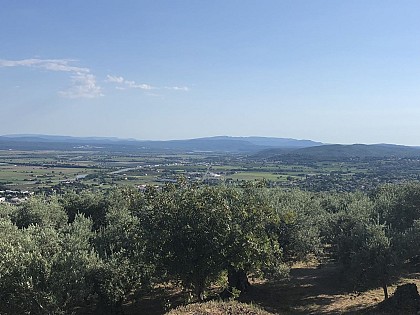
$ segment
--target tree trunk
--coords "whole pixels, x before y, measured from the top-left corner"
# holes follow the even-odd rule
[[[241,291],[242,292],[246,292],[250,286],[250,284],[247,277],[246,272],[242,269],[237,270],[231,266],[228,269],[228,285],[230,289],[235,288]]]
[[[387,300],[389,296],[388,295],[388,289],[386,284],[383,284],[382,286],[384,294],[384,299]]]
[[[194,292],[199,301],[199,302],[203,302],[205,298],[204,291],[205,288],[204,281],[197,281],[194,286]]]
[[[109,301],[109,299],[99,296],[96,307],[95,314],[102,315],[123,315],[124,313],[122,305],[123,300],[120,300],[116,302]]]
[[[204,291],[204,289],[202,288],[195,288],[194,292],[199,302],[203,302],[205,298]]]

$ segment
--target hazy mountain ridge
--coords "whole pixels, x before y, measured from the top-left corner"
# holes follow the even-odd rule
[[[80,137],[70,136],[54,135],[32,134],[9,134],[0,136],[0,138],[6,138],[15,140],[20,141],[30,141],[37,140],[45,142],[104,142],[128,141],[139,141],[130,137],[129,139],[114,137]]]
[[[256,159],[265,159],[276,160],[302,158],[306,159],[329,160],[356,158],[412,157],[420,157],[420,148],[383,143],[371,145],[361,144],[346,145],[336,144],[326,144],[310,140],[301,140],[288,138],[260,137],[255,136],[247,137],[240,137],[220,136],[180,140],[165,140],[160,141],[149,140],[122,139],[114,137],[79,137],[21,134],[23,135],[10,135],[0,136],[0,150],[64,150],[68,151],[75,150],[105,151],[116,152],[190,152],[194,151],[249,154]]]
[[[299,148],[310,147],[312,146],[323,145],[323,143],[310,140],[301,139],[285,138],[268,137],[254,136],[244,137],[222,136],[216,136],[214,137],[202,138],[200,139],[213,140],[236,140],[245,141],[257,145],[271,147],[276,147]]]
[[[354,158],[389,158],[393,157],[398,158],[406,158],[411,157],[416,158],[420,157],[420,148],[400,145],[388,144],[371,144],[373,145],[359,144],[344,145],[338,144],[331,144],[327,145],[316,146],[287,151],[283,149],[272,149],[264,150],[255,155],[256,158],[264,158],[272,160],[279,160],[297,157],[320,160],[334,160]]]
[[[254,153],[269,148],[277,147],[298,148],[308,147],[321,144],[321,143],[309,140],[299,140],[287,138],[261,137],[235,137],[221,136],[181,140],[170,140],[162,141],[146,140],[124,139],[104,137],[78,137],[64,136],[34,135],[27,134],[23,135],[10,135],[0,136],[0,149],[31,150],[54,150],[54,148],[61,150],[69,150],[82,147],[83,146],[87,149],[99,150],[122,151],[172,150],[177,151],[204,151]]]

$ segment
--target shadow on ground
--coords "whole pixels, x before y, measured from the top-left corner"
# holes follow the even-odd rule
[[[266,282],[256,280],[252,282],[251,288],[239,298],[239,302],[251,303],[255,304],[274,314],[319,314],[323,315],[344,314],[382,314],[373,311],[378,304],[383,300],[383,294],[380,288],[357,293],[347,286],[343,280],[339,268],[333,262],[318,266],[302,266],[291,268],[290,279],[286,281]],[[139,298],[136,302],[126,306],[125,310],[127,315],[141,314],[162,315],[166,311],[183,303],[186,297],[185,293],[174,288],[160,288]],[[408,270],[396,284],[414,282],[420,288],[420,274],[417,267],[415,270]],[[394,292],[396,285],[389,287],[390,295]]]
[[[254,284],[251,290],[240,298],[241,301],[250,303],[251,302],[256,303],[273,313],[282,314],[341,314],[346,313],[351,314],[360,311],[368,305],[362,299],[358,299],[359,295],[351,292],[344,284],[338,267],[331,263],[317,267],[313,266],[296,268],[291,269],[290,281],[259,283]],[[357,300],[361,300],[359,304]]]

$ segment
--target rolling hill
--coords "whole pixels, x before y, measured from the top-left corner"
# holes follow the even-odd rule
[[[406,158],[411,157],[416,158],[420,158],[420,148],[407,146],[384,144],[375,144],[371,145],[361,144],[346,145],[334,144],[329,145],[323,145],[297,149],[296,150],[274,149],[270,149],[264,150],[253,156],[259,159],[280,160],[300,158],[304,159],[319,160],[335,160],[352,159],[383,158]]]

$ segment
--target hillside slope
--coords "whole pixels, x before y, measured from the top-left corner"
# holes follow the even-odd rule
[[[276,160],[280,160],[298,158],[317,160],[339,160],[355,158],[359,158],[363,159],[368,158],[402,158],[411,157],[416,158],[420,157],[420,148],[396,145],[379,144],[371,145],[360,144],[346,145],[333,144],[331,145],[324,145],[298,149],[294,150],[276,149],[272,149],[264,150],[256,154],[254,158]]]

